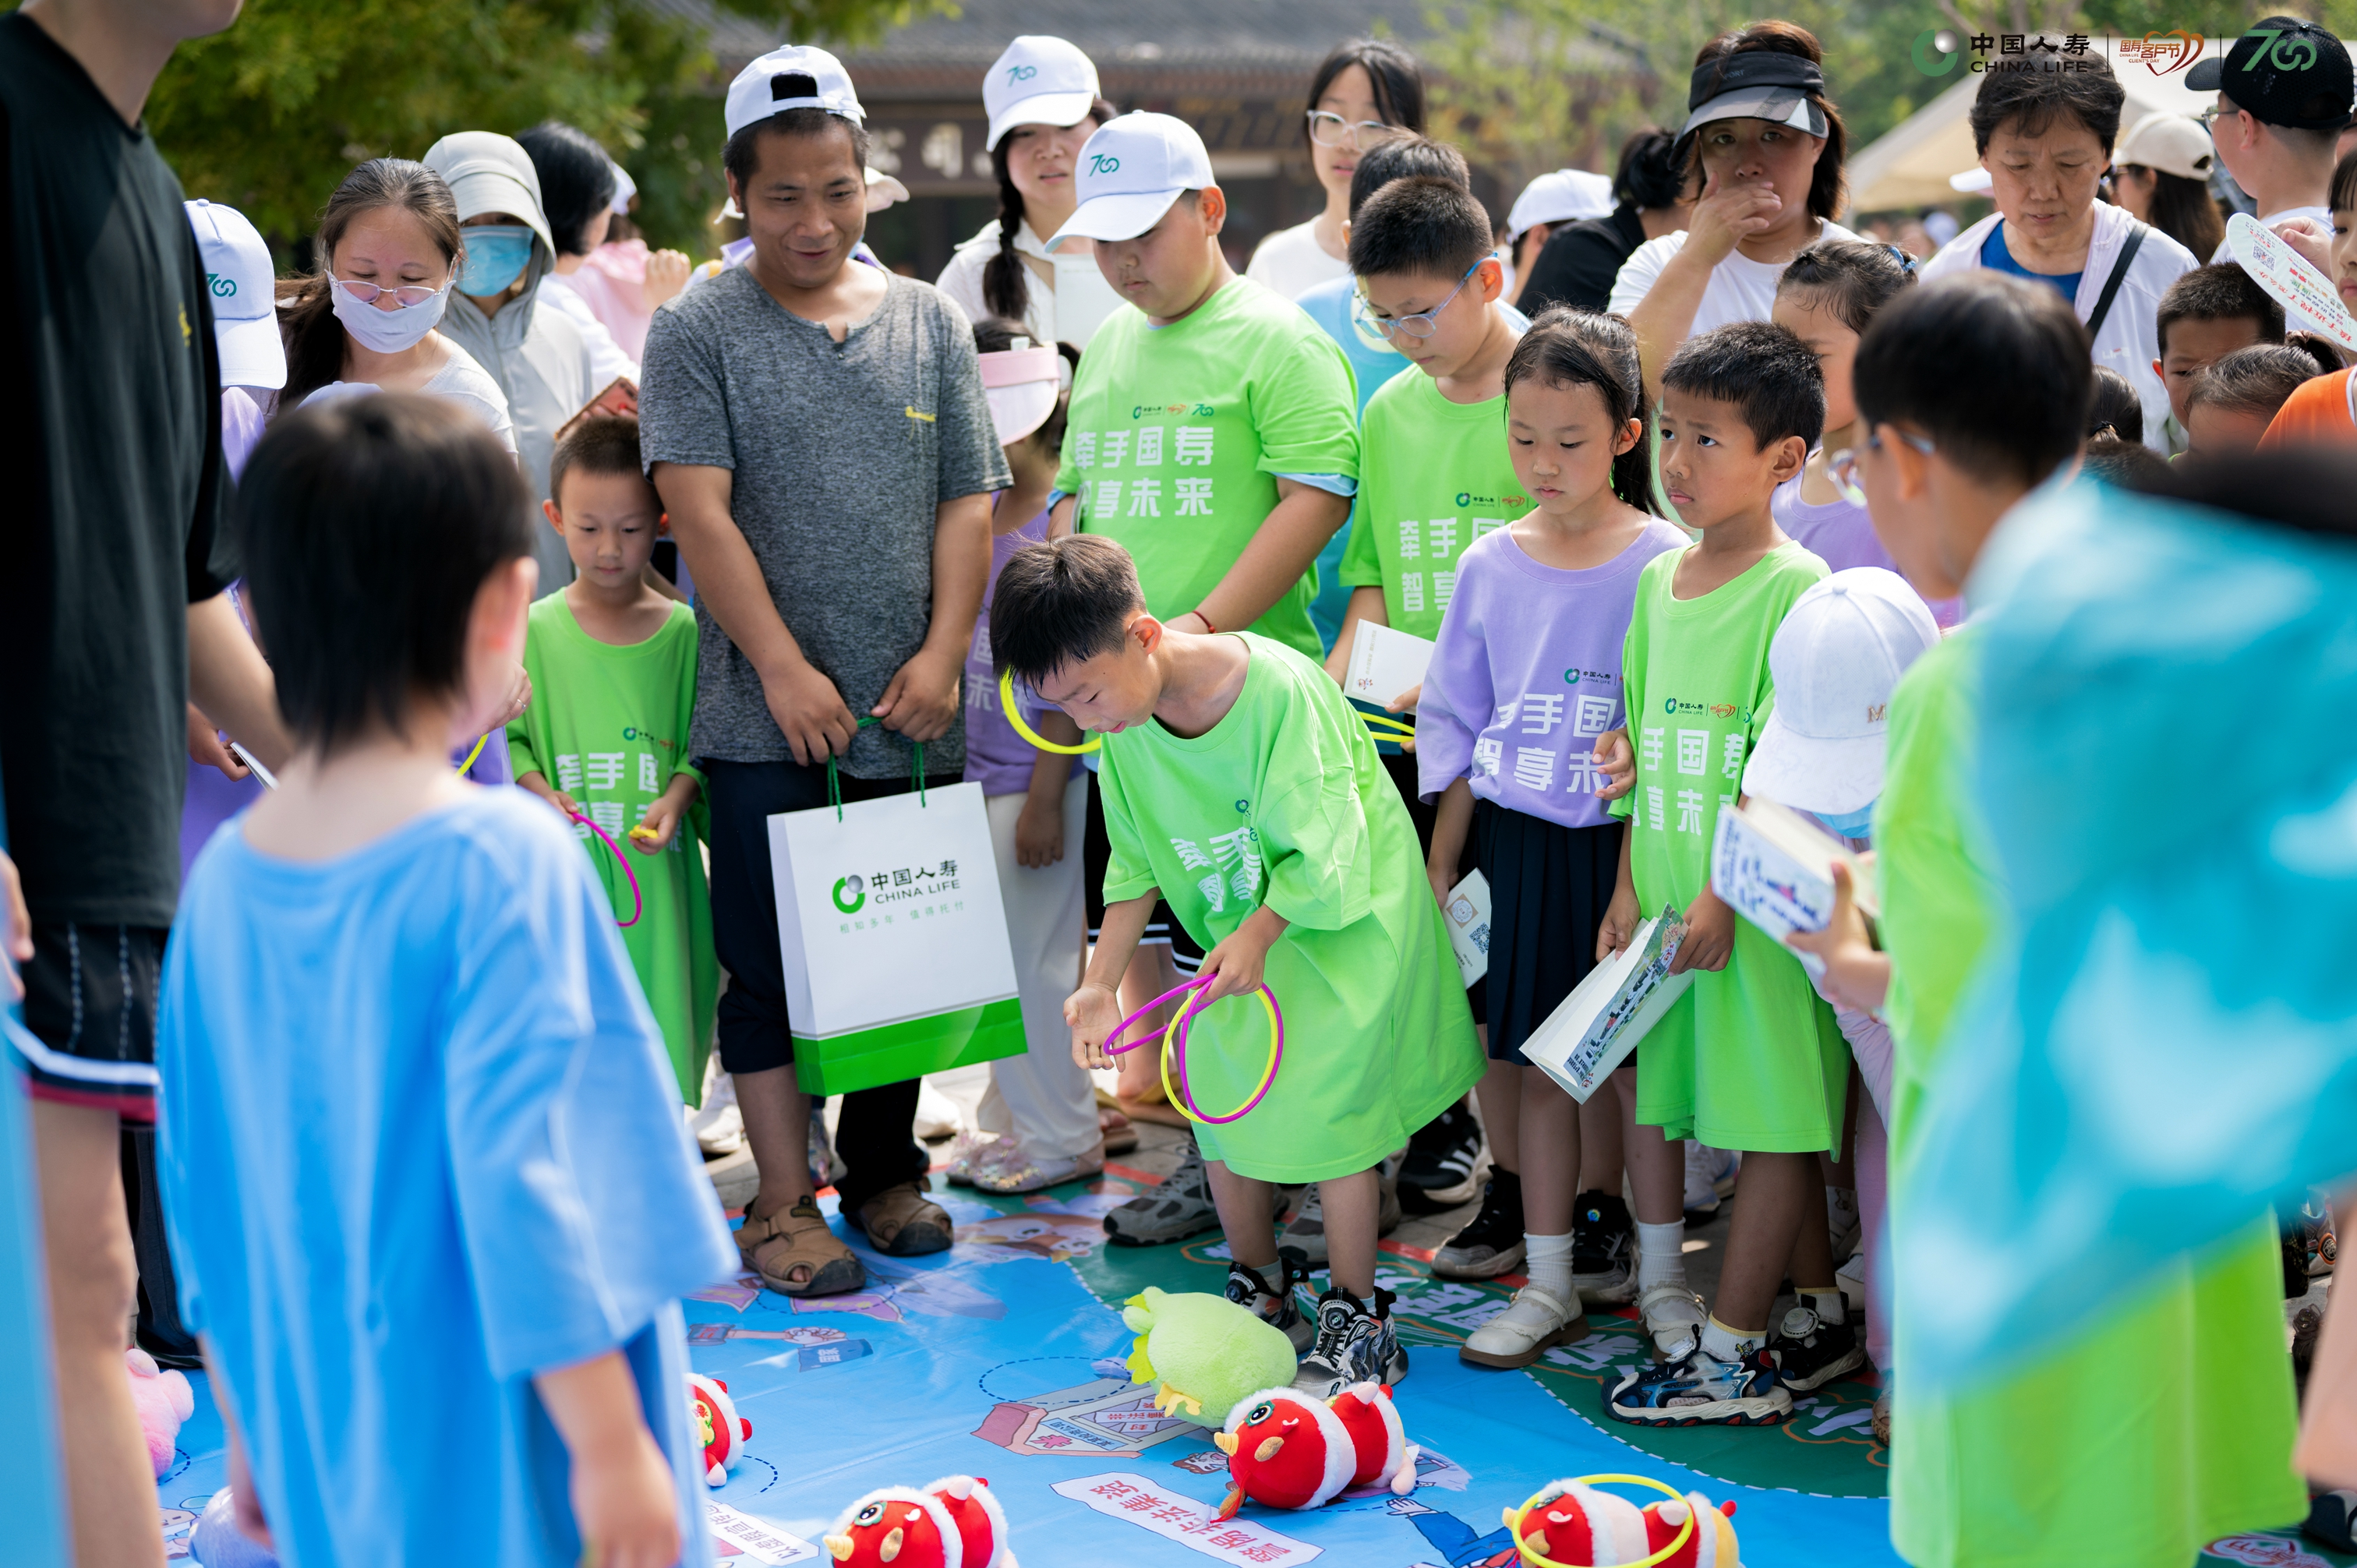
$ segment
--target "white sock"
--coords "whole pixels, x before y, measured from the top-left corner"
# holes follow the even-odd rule
[[[1846,1325],[1846,1304],[1843,1292],[1836,1286],[1797,1289],[1798,1305],[1813,1310],[1821,1323],[1835,1326]]]
[[[1724,1325],[1714,1316],[1708,1318],[1701,1332],[1700,1342],[1703,1352],[1723,1361],[1739,1361],[1760,1349],[1765,1340],[1764,1331],[1740,1331]]]
[[[1684,1285],[1686,1278],[1684,1257],[1684,1223],[1683,1219],[1667,1224],[1651,1226],[1641,1221],[1636,1224],[1639,1256],[1639,1285],[1641,1292],[1663,1283]]]
[[[1544,1289],[1569,1305],[1576,1306],[1578,1299],[1574,1283],[1573,1235],[1569,1232],[1550,1237],[1525,1232],[1526,1253],[1524,1272],[1531,1283]]]

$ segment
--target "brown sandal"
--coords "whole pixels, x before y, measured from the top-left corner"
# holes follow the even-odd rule
[[[920,1182],[909,1181],[886,1189],[863,1204],[851,1218],[879,1252],[901,1256],[921,1255],[949,1250],[953,1240],[953,1222],[946,1210],[931,1200]]]
[[[856,1290],[866,1283],[865,1268],[856,1257],[833,1234],[813,1199],[805,1197],[787,1210],[759,1219],[749,1209],[736,1236],[745,1264],[758,1273],[767,1288],[791,1297],[829,1295]]]

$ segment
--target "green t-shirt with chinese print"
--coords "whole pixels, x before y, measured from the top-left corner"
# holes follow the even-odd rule
[[[1276,503],[1279,474],[1329,475],[1355,480],[1361,469],[1354,381],[1340,349],[1299,307],[1247,278],[1224,285],[1189,316],[1157,328],[1135,307],[1120,311],[1103,325],[1076,371],[1056,489],[1079,499],[1077,529],[1115,539],[1134,555],[1148,610],[1165,620],[1196,609],[1229,572]],[[1283,594],[1251,628],[1315,656],[1322,651],[1307,607],[1315,592],[1314,570]]]
[[[534,772],[566,795],[629,856],[643,906],[639,918],[620,933],[649,1004],[662,1032],[683,1101],[698,1105],[716,1023],[718,978],[703,855],[705,813],[700,794],[664,851],[648,854],[626,837],[680,771],[696,774],[685,753],[695,690],[698,637],[694,613],[676,603],[662,629],[640,644],[619,646],[594,639],[580,627],[561,591],[536,601],[529,610],[524,663],[533,689],[531,703],[506,731],[514,777]],[[573,824],[620,921],[633,908],[630,881],[613,852],[580,823]]]
[[[1269,639],[1242,633],[1250,666],[1233,706],[1204,736],[1182,739],[1156,721],[1105,736],[1099,779],[1110,853],[1103,894],[1108,905],[1157,889],[1190,935],[1208,951],[1265,904],[1290,922],[1266,956],[1265,981],[1284,1015],[1284,1053],[1265,1098],[1237,1122],[1194,1128],[1203,1154],[1246,1176],[1287,1183],[1333,1178],[1373,1167],[1480,1079],[1485,1063],[1448,940],[1425,875],[1417,834],[1359,718],[1313,659]],[[1250,1099],[1269,1058],[1268,1016],[1255,996],[1225,999],[1189,1026],[1185,1067],[1197,1106],[1208,1115],[1225,1115]]]
[[[1635,787],[1611,808],[1630,822],[1631,873],[1642,914],[1650,918],[1672,904],[1683,914],[1706,886],[1717,814],[1736,802],[1745,763],[1773,703],[1769,644],[1792,602],[1829,572],[1821,558],[1788,540],[1728,584],[1684,601],[1671,592],[1683,551],[1663,552],[1641,575],[1623,660],[1627,721],[1638,757]],[[1841,1136],[1849,1053],[1830,1007],[1819,997],[1794,954],[1749,921],[1734,918],[1732,955],[1719,972],[1695,972],[1691,987],[1638,1044],[1639,1122],[1663,1126],[1665,1135],[1740,1151],[1794,1152],[1833,1149]]]
[[[1897,1374],[1890,1483],[1893,1544],[1917,1568],[2055,1562],[2111,1564],[2192,1563],[2205,1543],[2232,1532],[2293,1523],[2307,1510],[2306,1488],[2289,1466],[2297,1413],[2282,1326],[2280,1250],[2273,1223],[2264,1217],[2199,1259],[2180,1260],[2126,1307],[2027,1367],[1956,1395],[1932,1395],[1906,1376],[1910,1347],[1903,1319],[1896,1326]],[[1977,740],[1975,630],[1968,627],[1925,653],[1903,676],[1890,702],[1888,767],[1875,821],[1881,939],[1893,966],[1887,1006],[1894,1049],[1890,1149],[1892,1228],[1903,1246],[1919,1112],[1937,1059],[1967,1046],[1953,1036],[1962,1004],[2010,922],[1993,846],[1969,797]]]
[[[1354,521],[1341,564],[1342,579],[1351,586],[1375,585],[1383,588],[1387,623],[1396,629],[1433,641],[1453,595],[1459,558],[1472,540],[1529,511],[1530,504],[1514,475],[1505,427],[1505,397],[1458,403],[1442,396],[1433,378],[1412,365],[1387,381],[1372,397],[1362,417],[1363,462]]]

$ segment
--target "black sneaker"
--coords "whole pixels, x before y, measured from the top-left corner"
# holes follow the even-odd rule
[[[1398,1179],[1401,1202],[1408,1212],[1426,1213],[1451,1208],[1473,1197],[1478,1190],[1478,1168],[1483,1144],[1481,1131],[1463,1100],[1412,1135]]]
[[[1309,1273],[1297,1249],[1282,1249],[1276,1269],[1279,1283],[1274,1289],[1257,1270],[1231,1260],[1225,1289],[1226,1299],[1244,1306],[1286,1334],[1297,1356],[1309,1349],[1316,1338],[1317,1327],[1297,1305],[1294,1285],[1309,1278]]]
[[[1515,1271],[1525,1257],[1525,1225],[1518,1174],[1494,1166],[1485,1187],[1483,1204],[1476,1217],[1436,1252],[1431,1267],[1434,1274],[1453,1278],[1487,1279]]]
[[[1198,1146],[1190,1140],[1186,1146],[1179,1165],[1158,1186],[1142,1193],[1103,1216],[1103,1227],[1111,1240],[1118,1244],[1145,1246],[1178,1241],[1218,1227],[1219,1219],[1210,1189],[1208,1175]]]
[[[1318,1301],[1315,1345],[1301,1359],[1293,1387],[1319,1399],[1329,1399],[1352,1384],[1366,1381],[1394,1385],[1406,1376],[1408,1361],[1405,1350],[1398,1342],[1391,1312],[1394,1294],[1379,1286],[1371,1305],[1339,1287],[1328,1290]]]
[[[1867,1359],[1856,1325],[1824,1323],[1812,1307],[1796,1306],[1786,1312],[1779,1333],[1770,1337],[1767,1353],[1778,1369],[1778,1380],[1793,1393],[1811,1391],[1864,1365]]]
[[[1574,1283],[1584,1301],[1620,1305],[1632,1300],[1637,1293],[1634,1222],[1622,1198],[1597,1188],[1579,1195],[1574,1218]]]

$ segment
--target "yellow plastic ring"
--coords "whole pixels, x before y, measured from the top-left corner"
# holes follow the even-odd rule
[[[480,755],[489,738],[489,731],[479,737],[464,760],[457,766],[457,772],[462,776],[468,771]]]
[[[1018,736],[1038,749],[1059,755],[1080,755],[1096,752],[1102,748],[1103,736],[1095,736],[1078,746],[1069,746],[1049,741],[1033,731],[1023,719],[1013,693],[1012,671],[1001,674],[999,685],[1003,713]]]
[[[1259,1083],[1240,1110],[1218,1119],[1200,1116],[1191,1104],[1191,1089],[1182,1092],[1173,1082],[1171,1075],[1172,1058],[1178,1054],[1179,1025],[1202,1005],[1205,989],[1192,990],[1164,1034],[1160,1068],[1167,1101],[1198,1124],[1214,1125],[1234,1121],[1262,1100],[1278,1069],[1282,1052],[1282,1029],[1271,993],[1265,985],[1255,992],[1270,1019],[1271,1054]]]
[[[1520,1527],[1524,1517],[1539,1500],[1541,1494],[1534,1493],[1520,1509],[1512,1511],[1507,1522],[1521,1561],[1534,1568],[1577,1568],[1542,1555],[1525,1544]],[[1623,1484],[1651,1487],[1677,1501],[1685,1502],[1684,1495],[1652,1477],[1620,1474],[1598,1474],[1573,1478],[1572,1484],[1588,1486],[1602,1484]],[[1668,1545],[1648,1556],[1627,1564],[1623,1568],[1655,1568],[1683,1549],[1697,1527],[1697,1511],[1690,1509],[1686,1520]]]
[[[1372,730],[1389,729],[1408,736],[1412,736],[1416,733],[1415,725],[1388,714],[1369,714],[1362,711],[1361,715]]]

